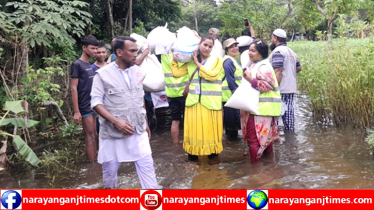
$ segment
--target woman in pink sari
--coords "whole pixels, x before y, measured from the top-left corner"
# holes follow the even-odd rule
[[[277,117],[279,117],[281,113],[281,97],[278,88],[278,83],[273,68],[267,59],[269,51],[268,45],[264,42],[255,40],[250,46],[249,51],[249,55],[250,59],[253,63],[244,73],[243,77],[253,85],[251,86],[260,92],[259,103],[259,115],[255,115],[249,112],[241,110],[241,125],[244,139],[248,142],[251,160],[252,161],[259,160],[264,152],[271,153],[273,150],[272,142],[279,140],[277,124]]]

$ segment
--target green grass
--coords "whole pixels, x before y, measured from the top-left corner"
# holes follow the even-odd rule
[[[359,126],[370,127],[373,125],[374,109],[373,111],[374,99],[374,40],[364,39],[337,39],[333,41],[333,49],[328,57],[326,42],[300,41],[287,44],[297,53],[303,69],[298,75],[298,86],[300,91],[310,96],[312,110],[315,118],[320,121],[327,122],[333,121],[337,125],[349,122]]]

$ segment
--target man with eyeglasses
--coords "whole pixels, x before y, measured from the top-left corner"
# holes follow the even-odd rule
[[[288,47],[286,43],[287,35],[285,31],[281,29],[276,29],[273,33],[271,39],[271,43],[272,43],[270,47],[273,51],[269,57],[269,60],[273,67],[279,84],[279,88],[281,95],[282,101],[282,105],[286,105],[287,109],[283,115],[282,118],[284,126],[284,130],[294,132],[295,130],[294,103],[294,94],[297,93],[297,73],[302,70],[298,59],[296,54],[293,50]]]

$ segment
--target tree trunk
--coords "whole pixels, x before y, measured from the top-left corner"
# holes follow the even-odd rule
[[[27,41],[23,40],[20,45],[21,50],[21,54],[20,69],[22,73],[21,72],[22,77],[26,77],[27,75],[28,56],[28,50]]]
[[[115,37],[114,32],[114,22],[113,18],[112,5],[111,1],[113,0],[107,0],[108,11],[109,15],[110,27],[110,32],[113,39]]]
[[[197,13],[196,0],[194,0],[194,8],[195,22],[195,26],[196,32],[198,32],[198,28]]]
[[[130,0],[129,3],[129,30],[130,36],[132,33],[132,2],[133,4],[132,0]]]
[[[331,19],[328,19],[328,33],[327,35],[328,39],[327,41],[328,45],[328,49],[329,51],[332,50],[332,37],[333,21],[335,20]]]

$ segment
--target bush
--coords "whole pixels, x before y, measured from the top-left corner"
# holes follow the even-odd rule
[[[328,56],[327,51],[327,46],[326,42],[312,42],[306,41],[291,43],[289,45],[297,54],[303,68],[302,72],[298,74],[299,90],[310,96],[311,104],[314,116],[317,120],[325,122],[333,122],[338,125],[344,123],[351,122],[356,125],[368,127],[372,126],[374,122],[374,111],[373,107],[374,103],[374,68],[374,45],[373,40],[365,39],[340,39],[334,41],[334,48]]]

